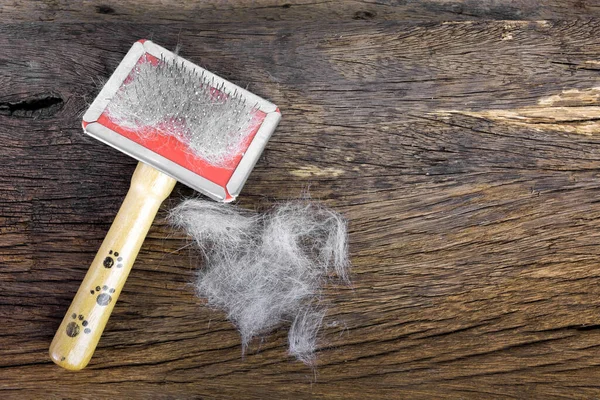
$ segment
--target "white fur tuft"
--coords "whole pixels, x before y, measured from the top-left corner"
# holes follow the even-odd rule
[[[317,335],[326,312],[321,300],[321,286],[335,275],[344,282],[348,282],[348,270],[349,266],[346,222],[339,214],[331,210],[306,201],[282,203],[267,214],[256,214],[228,205],[198,200],[187,200],[171,211],[170,219],[175,226],[185,229],[198,245],[206,259],[206,266],[199,271],[195,285],[198,296],[207,298],[210,306],[224,310],[240,331],[244,351],[253,338],[266,332],[285,322],[291,323],[288,336],[290,354],[307,364],[312,365],[315,358],[314,353],[317,346]]]

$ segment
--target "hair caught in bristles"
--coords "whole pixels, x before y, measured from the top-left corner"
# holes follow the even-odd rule
[[[187,66],[177,58],[170,60],[161,58],[156,65],[147,60],[142,59],[134,68],[128,78],[115,95],[107,107],[108,115],[115,123],[124,128],[135,131],[140,136],[158,134],[174,137],[183,143],[194,156],[200,157],[213,165],[219,166],[226,165],[232,158],[241,152],[245,140],[257,125],[257,104],[251,104],[236,90],[228,92],[223,84],[215,84],[214,78],[209,78],[204,71],[200,72]]]

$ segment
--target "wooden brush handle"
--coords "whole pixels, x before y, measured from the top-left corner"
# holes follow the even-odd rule
[[[150,227],[161,204],[171,192],[177,181],[140,161],[132,177],[131,185],[126,197],[85,277],[50,346],[50,356],[55,363],[69,370],[80,370],[87,365],[93,354],[115,304]]]

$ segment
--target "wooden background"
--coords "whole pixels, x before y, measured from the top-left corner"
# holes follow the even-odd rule
[[[0,395],[1,399],[227,398],[419,399],[438,398],[596,398],[600,397],[600,82],[600,3],[593,1],[464,0],[394,1],[160,1],[0,1]],[[353,287],[328,287],[327,298],[332,304],[322,336],[316,373],[287,356],[285,327],[257,342],[243,359],[238,334],[222,313],[207,309],[188,286],[201,262],[186,246],[186,236],[169,228],[164,219],[167,209],[195,193],[179,184],[159,214],[89,367],[75,374],[61,369],[48,360],[47,348],[126,192],[135,161],[82,134],[80,119],[87,105],[134,41],[146,37],[170,49],[180,43],[182,55],[280,105],[284,118],[239,199],[241,207],[265,208],[279,200],[297,198],[308,188],[312,196],[344,214],[350,222]]]

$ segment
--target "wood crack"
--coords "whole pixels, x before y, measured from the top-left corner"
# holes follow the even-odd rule
[[[64,104],[64,100],[60,97],[53,95],[40,95],[16,102],[0,102],[0,115],[2,115],[19,118],[45,118],[52,117],[61,110]]]

